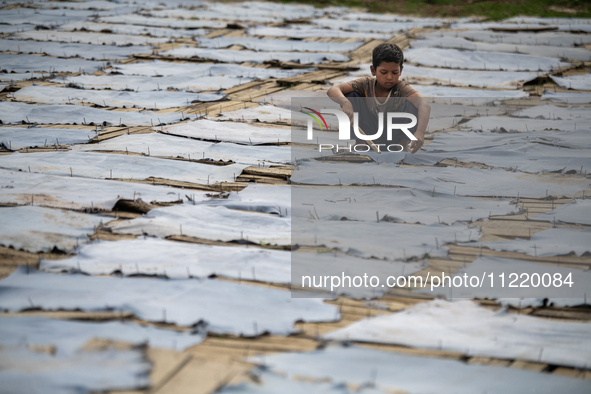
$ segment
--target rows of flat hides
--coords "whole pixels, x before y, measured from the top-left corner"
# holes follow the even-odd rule
[[[591,74],[581,73],[591,59],[591,22],[586,19],[519,17],[497,22],[371,14],[340,7],[319,8],[263,2],[223,3],[181,0],[93,1],[67,2],[3,0],[0,11],[0,89],[10,91],[0,103],[0,246],[60,259],[40,258],[38,269],[22,265],[0,281],[0,391],[70,393],[150,388],[151,365],[143,347],[88,349],[84,347],[93,337],[179,351],[196,347],[210,335],[253,337],[269,334],[285,337],[298,333],[295,322],[339,322],[340,308],[325,299],[350,298],[382,308],[387,289],[319,286],[324,298],[292,298],[292,254],[297,254],[298,270],[313,272],[336,269],[352,276],[371,271],[380,278],[425,272],[430,258],[447,259],[450,244],[517,254],[515,259],[479,255],[454,275],[488,272],[572,273],[578,289],[567,296],[548,288],[536,294],[472,288],[454,296],[448,286],[402,311],[382,313],[317,336],[318,350],[246,357],[252,378],[220,388],[225,393],[324,393],[451,392],[456,393],[591,392],[589,379],[382,350],[359,345],[367,343],[456,352],[472,357],[527,361],[586,371],[591,361],[591,326],[587,322],[556,320],[513,313],[508,310],[545,305],[568,308],[586,306],[591,284],[588,262],[572,268],[539,263],[536,258],[591,254],[591,203],[585,198],[591,167]],[[322,65],[350,62],[349,54],[371,40],[387,40],[413,30],[402,76],[432,103],[427,144],[416,154],[373,154],[363,163],[320,160],[316,144],[333,138],[334,132],[318,130],[316,142],[305,139],[306,115],[289,110],[292,96],[321,100],[328,86],[369,75],[369,59],[316,91],[281,90],[232,112],[186,115],[181,109],[196,103],[229,101],[225,90],[258,80],[287,78],[316,71]],[[495,216],[524,215],[520,199],[556,198],[567,201],[526,219],[540,224],[530,237],[484,240],[479,225]],[[246,168],[293,165],[292,186],[250,183],[241,191],[215,193],[137,182],[149,178],[211,186],[234,182]],[[19,313],[30,309],[47,311],[130,312],[144,325],[126,320],[76,321]],[[111,211],[120,199],[162,204],[137,218],[118,219]],[[553,82],[557,88],[532,96],[522,85],[537,78]],[[151,127],[101,140],[107,127]],[[115,241],[89,239],[98,229],[125,236]],[[229,37],[211,34],[232,24],[243,33]],[[497,300],[498,310],[482,307],[474,298]],[[154,53],[176,61],[130,59]],[[266,61],[301,63],[297,68],[269,66]],[[438,166],[446,159],[478,166]],[[407,296],[424,297],[420,289],[405,289]],[[169,237],[187,237],[202,242],[177,242]],[[294,241],[294,225],[303,227]]]

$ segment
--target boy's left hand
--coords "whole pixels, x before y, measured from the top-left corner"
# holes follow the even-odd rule
[[[424,143],[424,133],[418,131],[413,135],[418,139],[414,141],[411,141],[410,145],[410,149],[412,154],[416,153],[423,145]]]

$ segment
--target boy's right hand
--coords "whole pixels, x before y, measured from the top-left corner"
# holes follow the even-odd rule
[[[351,123],[353,122],[353,117],[354,111],[352,103],[348,100],[342,104],[341,109],[349,118]]]

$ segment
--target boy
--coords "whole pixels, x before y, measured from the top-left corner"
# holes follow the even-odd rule
[[[375,78],[365,77],[330,88],[327,93],[331,99],[341,105],[341,108],[353,122],[353,112],[358,112],[360,116],[359,121],[360,128],[370,136],[378,130],[378,113],[397,112],[413,113],[417,118],[417,125],[410,130],[418,140],[410,143],[410,151],[414,154],[422,147],[430,113],[430,107],[422,98],[420,94],[405,82],[399,80],[403,69],[403,52],[397,45],[385,43],[378,46],[373,50],[370,71]],[[399,144],[407,148],[409,140],[401,130],[394,130],[391,141],[386,141],[386,132],[384,131],[381,137],[373,141],[374,143]],[[385,118],[383,124],[385,129],[387,123]],[[352,102],[347,98],[353,98]],[[407,120],[400,123],[408,123]]]

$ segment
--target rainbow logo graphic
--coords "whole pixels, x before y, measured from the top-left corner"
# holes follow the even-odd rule
[[[303,107],[303,108],[312,112],[313,112],[313,114],[302,110],[302,112],[312,117],[319,125],[321,130],[328,130],[328,127],[326,122],[323,116],[317,111],[308,107]],[[324,129],[322,124],[320,121],[321,119],[324,124]],[[320,120],[318,118],[319,116]]]

